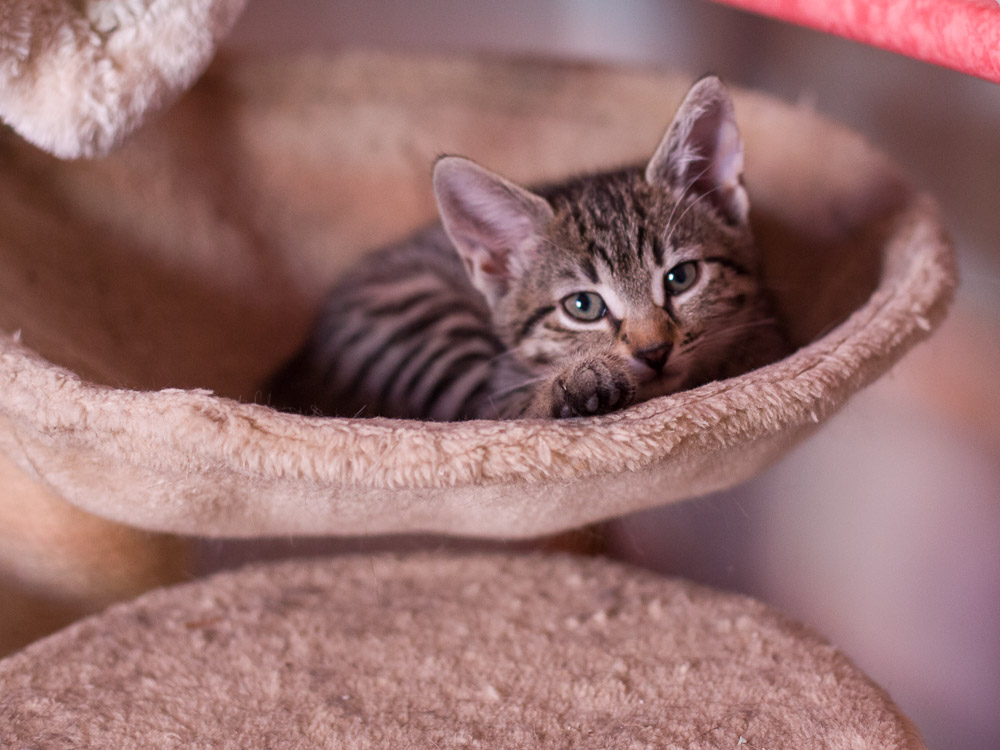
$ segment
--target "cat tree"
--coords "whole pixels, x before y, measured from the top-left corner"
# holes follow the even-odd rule
[[[167,746],[206,737],[213,746],[456,744],[504,746],[796,745],[820,736],[831,747],[923,747],[917,733],[880,690],[824,641],[753,601],[599,562],[538,555],[368,557],[259,566],[133,598],[183,572],[183,535],[246,536],[420,532],[513,539],[542,535],[733,485],[772,463],[930,332],[943,316],[954,286],[953,260],[932,200],[915,192],[886,158],[841,126],[756,93],[736,92],[736,106],[747,149],[747,181],[767,272],[800,349],[782,361],[745,375],[591,420],[447,424],[293,417],[253,403],[257,382],[296,346],[328,282],[358,253],[404,233],[433,215],[428,166],[441,150],[467,154],[522,181],[641,159],[662,133],[690,78],[559,64],[355,55],[220,61],[168,111],[102,160],[62,162],[2,132],[0,276],[0,487],[0,584],[13,604],[1,615],[8,650],[113,599],[129,600],[0,661],[0,745],[46,741],[50,747]],[[151,108],[183,90],[240,4],[176,3],[174,14],[118,15],[104,26],[54,2],[27,23],[34,35],[0,101],[0,113],[26,136],[59,155],[92,154],[116,144]],[[153,84],[145,98],[99,98],[101,77],[76,81],[91,106],[75,129],[24,94],[48,83],[46,32],[78,30],[69,54],[111,54],[110,69]],[[208,28],[182,75],[156,68],[157,55],[128,57],[128,41],[161,38],[143,24],[175,22]]]

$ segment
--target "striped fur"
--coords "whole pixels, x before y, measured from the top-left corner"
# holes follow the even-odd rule
[[[445,157],[436,164],[434,184],[443,222],[367,257],[332,289],[304,348],[266,388],[274,405],[301,411],[343,416],[382,416],[438,420],[475,418],[566,417],[603,413],[631,403],[743,372],[782,356],[787,344],[760,276],[758,255],[749,230],[746,195],[742,187],[742,148],[727,92],[716,79],[704,79],[693,88],[649,164],[579,178],[529,191],[459,157]],[[585,310],[598,299],[605,313],[593,321],[581,318]]]
[[[450,421],[477,415],[473,407],[486,397],[496,358],[505,350],[493,329],[489,310],[481,295],[471,286],[461,262],[440,227],[432,227],[408,241],[376,252],[340,280],[330,293],[305,346],[272,382],[269,392],[275,405],[300,411],[343,416],[386,416]]]

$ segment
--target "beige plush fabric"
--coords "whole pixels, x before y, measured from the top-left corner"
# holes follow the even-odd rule
[[[0,657],[81,617],[102,610],[111,603],[136,596],[151,588],[186,579],[190,575],[184,540],[166,535],[157,535],[116,524],[78,509],[15,469],[5,456],[0,455]]]
[[[48,489],[91,513],[143,528],[205,535],[358,534],[421,531],[514,538],[548,533],[733,485],[765,467],[840,407],[851,394],[880,375],[942,319],[955,282],[951,252],[932,200],[914,193],[888,160],[845,129],[756,93],[737,92],[737,114],[746,139],[748,187],[771,281],[802,350],[762,370],[594,419],[450,424],[296,417],[248,403],[265,374],[295,348],[330,279],[358,253],[433,217],[428,165],[443,150],[469,155],[517,180],[538,179],[649,156],[691,77],[551,64],[350,55],[221,63],[165,117],[111,157],[94,163],[60,163],[7,137],[0,139],[0,157],[13,167],[0,175],[0,344],[0,450]]]
[[[0,746],[60,748],[380,748],[431,747],[505,748],[824,748],[842,750],[924,748],[917,732],[887,697],[839,652],[804,627],[751,600],[595,560],[533,556],[392,558],[379,556],[261,566],[154,593],[80,623],[0,663]]]
[[[221,36],[227,32],[244,7],[246,0],[5,0],[0,5],[0,118],[34,143],[64,158],[104,154],[152,113],[182,93],[206,67]]]

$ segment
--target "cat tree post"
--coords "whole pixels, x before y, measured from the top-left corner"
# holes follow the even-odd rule
[[[80,510],[20,469],[4,455],[0,453],[0,603],[0,657],[70,623],[118,601],[130,599],[147,590],[183,580],[187,566],[187,544],[178,537],[154,534],[119,524]]]

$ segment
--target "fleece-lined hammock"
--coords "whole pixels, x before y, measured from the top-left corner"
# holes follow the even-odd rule
[[[746,142],[746,178],[767,272],[799,349],[785,360],[751,373],[593,419],[436,424],[378,419],[330,419],[287,415],[253,403],[256,385],[296,345],[329,282],[354,256],[433,217],[428,165],[440,151],[462,153],[521,181],[532,181],[643,158],[662,133],[691,77],[550,64],[346,55],[220,64],[161,120],[110,157],[90,163],[61,163],[4,134],[0,255],[4,288],[0,303],[0,448],[21,468],[67,500],[95,514],[147,529],[211,535],[358,534],[416,531],[513,537],[548,533],[733,485],[765,467],[889,367],[942,318],[954,281],[951,255],[934,204],[914,191],[888,160],[853,134],[808,111],[754,93],[736,93],[737,114]]]

